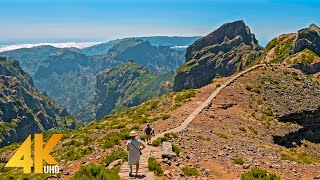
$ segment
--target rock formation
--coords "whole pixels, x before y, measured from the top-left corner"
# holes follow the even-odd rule
[[[228,76],[250,65],[259,56],[262,49],[255,37],[251,32],[248,26],[247,27],[243,21],[237,21],[230,23],[226,23],[216,30],[204,37],[198,40],[186,49],[186,63],[179,68],[175,77],[173,87],[175,91],[179,91],[183,89],[194,88],[198,88],[210,83],[213,78],[219,76]]]

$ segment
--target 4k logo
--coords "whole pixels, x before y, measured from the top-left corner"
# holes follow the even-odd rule
[[[46,144],[44,148],[43,145],[43,135],[41,134],[35,134],[34,139],[34,172],[37,173],[43,173],[44,166],[43,165],[43,161],[46,161],[48,164],[55,165],[59,163],[50,155],[50,153],[55,146],[62,137],[64,135],[60,134],[53,134],[52,136]],[[31,155],[31,136],[30,134],[17,151],[8,162],[5,166],[6,167],[23,167],[23,172],[26,173],[31,173],[31,167],[33,167],[33,163]]]

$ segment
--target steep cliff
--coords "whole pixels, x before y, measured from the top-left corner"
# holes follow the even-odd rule
[[[100,119],[111,112],[124,108],[135,106],[146,100],[159,95],[164,94],[171,90],[170,85],[170,81],[172,81],[173,73],[168,73],[161,75],[157,75],[146,68],[137,64],[132,61],[128,61],[112,69],[106,70],[100,73],[97,77],[95,102],[97,111],[96,114],[96,119]]]
[[[44,130],[54,129],[56,130],[68,128],[72,129],[76,127],[76,121],[68,112],[49,97],[44,94],[41,94],[34,86],[31,77],[25,72],[21,68],[18,62],[14,60],[5,58],[0,58],[0,132],[0,147],[7,145],[14,142],[22,141],[30,134],[38,133]]]
[[[226,23],[216,30],[204,37],[198,40],[187,48],[186,55],[186,63],[179,68],[175,76],[173,89],[178,92],[183,89],[194,88],[198,88],[207,84],[209,84],[214,77],[223,76],[228,76],[250,65],[261,53],[262,47],[259,46],[254,34],[252,34],[248,26],[247,27],[243,21],[237,21],[230,23]]]

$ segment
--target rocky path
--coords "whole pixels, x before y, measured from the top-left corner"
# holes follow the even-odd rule
[[[210,106],[212,101],[218,94],[222,89],[228,86],[241,76],[264,65],[263,64],[259,64],[245,70],[237,74],[232,77],[226,82],[212,92],[210,96],[193,111],[179,126],[156,135],[153,139],[157,139],[158,137],[162,137],[165,135],[163,134],[174,132],[172,133],[177,133],[181,131],[186,128],[199,113],[204,109]],[[129,177],[129,167],[127,162],[123,164],[119,173],[119,176],[123,179],[143,179],[152,180],[156,179],[156,177],[153,172],[150,172],[147,167],[148,163],[148,159],[150,156],[154,156],[155,158],[159,159],[161,155],[161,151],[160,148],[149,146],[148,145],[144,151],[143,149],[143,154],[140,160],[140,170],[139,172],[140,176],[136,177]],[[133,166],[133,172],[135,172],[135,166]]]

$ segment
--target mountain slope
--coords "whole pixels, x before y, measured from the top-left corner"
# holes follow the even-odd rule
[[[2,56],[19,60],[20,63],[22,68],[29,74],[33,76],[42,62],[46,60],[49,55],[59,50],[60,49],[52,46],[42,45],[44,46],[40,46],[29,48],[24,48],[8,51],[2,52],[1,51],[0,56]]]
[[[80,120],[84,120],[89,121],[94,118],[94,110],[89,111],[88,114],[84,115],[82,109],[84,108],[91,107],[93,103],[95,82],[94,81],[96,74],[101,70],[109,67],[111,64],[106,61],[102,63],[98,63],[101,61],[93,61],[83,54],[79,52],[68,49],[61,49],[61,50],[49,56],[48,60],[44,62],[34,76],[34,80],[36,85],[42,92],[46,92],[48,95],[52,97],[64,107],[65,107]]]
[[[103,55],[107,54],[108,50],[117,44],[123,41],[133,39],[139,39],[150,42],[151,45],[159,47],[160,46],[166,46],[170,47],[181,46],[187,46],[191,44],[195,41],[200,38],[200,36],[190,37],[181,37],[175,36],[171,37],[167,36],[153,36],[149,37],[133,37],[120,39],[114,40],[104,43],[99,44],[89,47],[82,49],[82,52],[87,55]]]
[[[242,21],[236,21],[231,23],[226,23],[216,30],[204,37],[198,40],[187,48],[186,56],[186,63],[179,68],[174,79],[174,90],[177,91],[190,88],[198,88],[210,83],[213,78],[219,76],[228,76],[247,67],[255,60],[259,57],[262,49],[255,38],[254,34],[251,33],[249,27]]]
[[[96,95],[95,100],[97,112],[96,113],[96,119],[100,119],[111,112],[122,108],[126,108],[138,105],[138,104],[155,96],[162,95],[170,90],[170,81],[172,81],[173,73],[169,73],[161,75],[157,75],[150,71],[144,67],[137,64],[132,61],[129,61],[118,66],[112,69],[101,72],[97,77],[96,89]]]
[[[109,50],[108,55],[113,59],[117,61],[125,61],[129,59],[133,60],[138,64],[143,66],[155,72],[159,73],[163,73],[167,72],[174,71],[180,66],[181,66],[184,60],[183,52],[177,51],[169,47],[161,46],[157,47],[151,45],[148,41],[144,41],[139,39],[127,39],[129,40],[124,40],[113,47]]]
[[[45,130],[54,129],[56,130],[68,128],[72,129],[76,127],[76,121],[68,112],[46,95],[40,93],[34,86],[31,77],[25,72],[21,68],[18,62],[14,60],[1,57],[0,60],[0,128],[0,147],[15,142],[22,141],[30,134],[39,133]]]
[[[264,50],[262,57],[262,62],[276,63],[280,63],[288,65],[301,70],[309,74],[313,74],[319,72],[320,72],[320,49],[319,51],[320,45],[320,28],[313,24],[307,28],[300,30],[296,33],[286,34],[281,35],[275,38],[270,42],[269,42]]]

